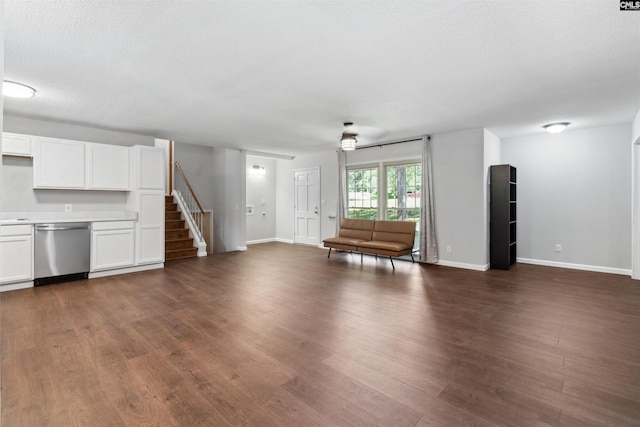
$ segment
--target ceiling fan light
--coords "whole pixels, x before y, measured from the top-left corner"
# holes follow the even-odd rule
[[[357,141],[355,135],[347,134],[343,134],[343,135],[340,142],[341,142],[341,149],[344,151],[351,151],[355,150]]]
[[[4,96],[19,98],[29,98],[35,96],[36,90],[29,86],[16,82],[5,80],[3,82],[3,87],[2,91]]]
[[[546,131],[552,134],[557,134],[563,132],[567,127],[570,123],[568,122],[560,122],[558,123],[553,123],[545,125],[543,127]]]

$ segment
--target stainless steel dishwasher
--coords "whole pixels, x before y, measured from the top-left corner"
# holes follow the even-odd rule
[[[87,221],[80,223],[67,223],[35,224],[34,272],[34,282],[35,286],[81,279],[87,279],[90,268],[90,256],[91,226]]]

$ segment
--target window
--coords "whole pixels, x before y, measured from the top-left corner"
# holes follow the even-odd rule
[[[420,218],[422,169],[420,163],[413,164],[391,165],[386,166],[386,191],[387,195],[386,206],[386,219],[391,220],[409,220],[418,222]]]
[[[376,165],[371,167],[362,167],[347,170],[347,186],[348,196],[347,205],[349,218],[372,219],[378,219],[378,181],[379,169]]]
[[[416,222],[415,250],[419,249],[420,239],[419,232],[420,228],[421,204],[422,163],[414,161],[406,163],[397,163],[381,165],[347,168],[347,184],[348,198],[347,205],[349,218],[364,219],[380,219]],[[384,170],[384,177],[379,181],[380,172]],[[379,200],[378,194],[387,195]]]
[[[412,221],[416,222],[416,234],[414,242],[414,249],[419,249],[420,239],[421,195],[422,171],[422,163],[410,163],[408,164],[394,164],[385,166],[386,183],[386,192],[385,219],[390,220]]]

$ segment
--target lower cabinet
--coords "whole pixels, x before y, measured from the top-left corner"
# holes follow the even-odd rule
[[[30,281],[33,280],[33,225],[2,225],[0,228],[0,284]]]
[[[91,259],[91,272],[96,271],[133,266],[135,263],[135,230],[133,221],[113,221],[109,222],[94,222],[92,226]]]

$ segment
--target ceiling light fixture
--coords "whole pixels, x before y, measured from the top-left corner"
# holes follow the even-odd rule
[[[266,175],[266,171],[264,166],[257,165],[253,165],[249,172],[250,175],[259,176],[264,176]]]
[[[5,80],[3,82],[3,89],[2,91],[4,96],[19,98],[29,98],[35,96],[36,90],[29,86],[17,82]]]
[[[546,131],[552,134],[557,134],[563,132],[567,127],[570,123],[568,122],[560,122],[558,123],[553,123],[545,125],[543,127]]]
[[[358,134],[352,129],[353,123],[351,122],[344,122],[345,129],[340,140],[341,144],[341,149],[344,151],[352,151],[356,149],[357,138],[356,138]]]

